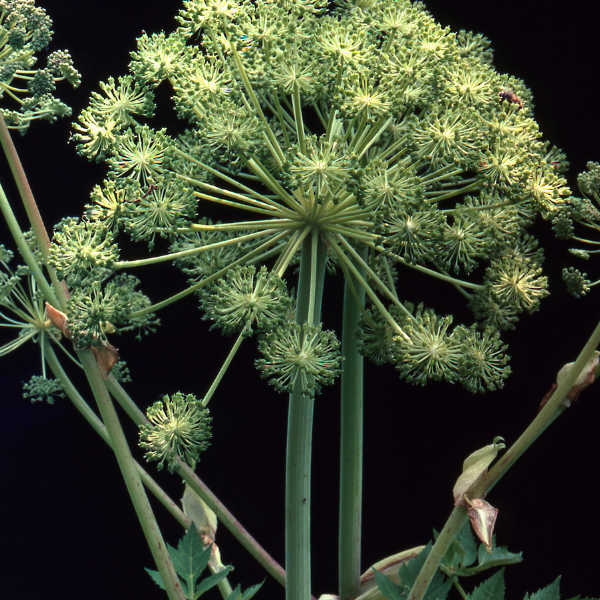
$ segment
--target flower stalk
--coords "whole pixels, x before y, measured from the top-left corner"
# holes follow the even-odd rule
[[[96,360],[91,350],[79,350],[78,355],[87,375],[90,386],[95,397],[126,485],[150,549],[170,600],[185,600],[185,595],[181,586],[146,494],[125,437]]]
[[[340,468],[339,559],[339,600],[347,600],[359,596],[360,577],[362,506],[363,417],[363,357],[358,350],[356,333],[365,299],[365,289],[356,285],[356,280],[352,282],[347,280],[345,286],[343,313],[342,354],[345,360],[341,378],[341,435]],[[361,258],[366,259],[366,247],[360,251]],[[357,266],[363,276],[365,271]]]
[[[312,426],[314,399],[302,393],[299,378],[290,397],[288,424],[286,464],[285,525],[285,547],[287,582],[286,591],[286,600],[307,600],[310,596],[311,575],[310,558],[311,457],[312,449]],[[317,231],[303,241],[298,289],[298,301],[296,321],[300,326],[306,323],[313,325],[320,321],[323,281],[327,254],[325,246],[318,238]]]

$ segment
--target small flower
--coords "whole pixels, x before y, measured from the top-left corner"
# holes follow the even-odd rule
[[[236,0],[189,0],[184,2],[185,9],[182,9],[176,18],[180,23],[182,32],[188,37],[205,28],[215,29],[218,30],[228,22],[236,18],[244,9],[244,5]]]
[[[593,162],[587,162],[587,170],[578,175],[578,186],[581,192],[586,196],[595,198],[597,203],[600,199],[600,164]]]
[[[133,60],[130,67],[136,78],[143,83],[157,86],[160,82],[177,73],[179,61],[185,47],[185,41],[178,35],[174,34],[167,36],[163,32],[149,36],[145,32],[138,40],[138,50],[131,53]]]
[[[429,309],[425,309],[421,303],[417,309],[414,321],[405,320],[403,327],[409,339],[402,336],[396,336],[394,351],[396,366],[404,378],[409,382],[424,385],[428,379],[453,381],[457,378],[459,366],[463,357],[464,348],[460,334],[462,330],[448,331],[453,320],[451,316],[440,317]]]
[[[568,292],[578,298],[586,294],[590,289],[591,285],[591,281],[586,278],[586,274],[582,273],[573,267],[563,269],[562,277],[567,287]]]
[[[555,216],[552,221],[553,229],[557,238],[561,240],[566,240],[570,239],[573,235],[574,231],[574,227],[572,219],[568,215],[562,212]]]
[[[393,347],[397,332],[375,307],[368,308],[368,318],[363,318],[362,325],[357,332],[359,351],[377,365],[394,362]]]
[[[0,54],[2,58],[0,66],[0,97],[15,102],[19,110],[1,108],[0,112],[5,118],[8,127],[25,133],[31,121],[39,119],[54,121],[58,117],[69,115],[71,110],[64,104],[52,96],[57,82],[67,79],[75,88],[80,84],[79,73],[75,70],[68,51],[57,51],[47,56],[47,68],[32,68],[37,60],[36,54],[47,47],[52,38],[52,21],[43,8],[35,6],[33,0],[20,1],[0,2]]]
[[[463,362],[461,366],[461,372],[460,383],[472,392],[483,392],[487,389],[491,391],[502,387],[504,381],[511,371],[507,365],[509,358],[505,353],[507,346],[501,343],[499,332],[489,327],[482,332],[478,331],[472,326],[465,334],[463,342],[464,349]]]
[[[211,111],[203,111],[202,115],[200,133],[205,141],[216,153],[234,161],[239,160],[239,155],[247,155],[254,151],[263,142],[263,126],[253,113],[244,107],[239,107],[228,101],[217,103]]]
[[[313,326],[306,324],[302,327],[294,322],[279,327],[260,342],[259,349],[264,357],[255,363],[262,372],[262,376],[270,379],[270,383],[279,391],[292,392],[298,383],[303,394],[313,397],[320,392],[322,385],[330,385],[339,373],[342,359],[339,350],[339,344],[333,332],[321,330],[321,326]]]
[[[162,471],[165,461],[171,473],[176,469],[178,455],[189,464],[198,460],[200,452],[208,448],[211,432],[209,412],[193,394],[184,395],[178,392],[172,396],[165,395],[162,400],[157,401],[147,409],[147,416],[151,424],[142,425],[140,429],[140,447],[146,451],[145,457],[149,461],[159,461],[158,469]]]
[[[87,221],[78,222],[73,217],[62,220],[56,227],[52,243],[50,264],[57,270],[59,277],[64,278],[74,274],[78,276],[91,269],[96,268],[108,269],[118,260],[119,252],[118,246],[114,242],[113,234],[101,223],[94,223]]]
[[[153,115],[155,105],[150,92],[142,90],[138,84],[134,82],[132,76],[126,76],[118,78],[118,83],[111,77],[105,82],[99,84],[105,94],[105,98],[96,92],[92,92],[92,99],[90,104],[92,111],[120,125],[138,124],[132,116],[137,115],[148,117]]]
[[[188,220],[193,217],[196,204],[196,197],[179,182],[171,178],[162,178],[154,185],[150,185],[145,193],[139,191],[133,195],[130,202],[124,205],[122,222],[134,241],[147,241],[150,249],[154,247],[155,239],[157,235],[164,238],[173,236],[177,228],[185,226]],[[135,189],[135,185],[130,182],[128,187]]]
[[[147,185],[149,180],[164,172],[163,164],[165,157],[165,151],[168,141],[164,130],[155,132],[147,126],[140,126],[135,128],[135,133],[129,130],[122,134],[113,148],[114,155],[107,160],[115,177],[131,177],[140,181],[143,185]]]
[[[495,296],[502,303],[513,306],[519,310],[525,310],[531,313],[538,309],[540,300],[548,295],[547,286],[547,277],[541,275],[541,268],[530,261],[524,260],[513,260],[509,258],[505,258],[499,262],[489,267],[486,274],[487,284]]]
[[[434,261],[439,252],[439,240],[444,221],[443,215],[439,211],[431,209],[415,210],[407,206],[401,209],[390,211],[390,215],[384,221],[386,240],[391,250],[409,262],[420,263],[426,260]]]
[[[285,320],[292,307],[292,300],[289,295],[284,281],[263,267],[258,272],[254,266],[235,267],[228,273],[226,278],[221,278],[201,296],[201,305],[206,312],[207,318],[215,322],[214,327],[221,327],[226,335],[245,328],[249,334],[253,325],[263,331],[268,331]]]
[[[480,221],[471,219],[471,215],[457,213],[452,224],[446,223],[443,232],[443,242],[444,254],[441,258],[446,268],[452,267],[457,274],[462,266],[466,273],[470,273],[477,265],[476,259],[485,256],[489,241],[485,230]]]
[[[174,261],[175,266],[188,276],[188,281],[193,284],[213,275],[240,259],[247,250],[244,244],[227,242],[235,240],[235,234],[221,230],[188,233],[178,236],[178,240],[171,245],[170,252],[191,252],[188,256],[179,258]],[[206,219],[203,224],[211,225]]]
[[[569,192],[564,179],[548,169],[540,166],[534,169],[527,180],[525,186],[524,194],[535,204],[542,210],[549,212],[553,212],[557,210],[558,205],[564,202],[563,196],[567,195]]]
[[[65,397],[62,386],[58,380],[54,379],[48,379],[44,377],[34,375],[28,382],[23,384],[23,398],[29,398],[31,403],[40,402],[44,400],[49,404],[53,404],[58,397]]]
[[[128,310],[125,296],[121,294],[119,289],[109,289],[102,291],[98,283],[90,287],[74,288],[67,307],[68,328],[78,347],[83,348],[101,345],[106,339],[106,334],[115,332],[115,324],[123,321],[123,316]]]
[[[106,340],[106,334],[113,333],[119,334],[130,331],[137,331],[136,339],[141,339],[141,334],[155,331],[160,322],[153,313],[131,318],[130,314],[149,308],[151,301],[142,292],[135,290],[140,281],[133,275],[121,274],[107,281],[102,290],[101,283],[95,282],[88,286],[73,287],[67,310],[68,328],[78,346],[85,347],[102,345]]]
[[[96,185],[93,189],[91,195],[92,204],[86,205],[86,216],[91,221],[100,222],[111,232],[116,233],[119,229],[123,227],[123,216],[126,210],[127,203],[133,201],[136,191],[140,196],[139,186],[128,185],[122,186],[113,181],[107,180],[103,187]]]
[[[291,161],[291,172],[295,186],[313,187],[318,197],[329,193],[333,195],[346,179],[350,171],[350,162],[344,148],[336,142],[325,142],[314,136],[306,140],[306,153],[298,152]]]

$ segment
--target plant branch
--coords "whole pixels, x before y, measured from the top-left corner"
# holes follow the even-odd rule
[[[59,282],[54,269],[49,266],[50,246],[50,240],[40,214],[14,144],[2,115],[0,113],[0,141],[17,186],[44,261],[52,282],[55,294],[45,290],[48,294],[48,301],[59,300],[61,309],[65,312],[69,295],[64,282]],[[35,273],[39,272],[39,267],[25,249],[24,242],[18,226],[14,227],[15,221],[12,228],[10,222],[8,223],[17,244],[30,269]]]
[[[470,488],[469,495],[471,499],[484,497],[514,463],[558,416],[563,412],[566,407],[561,405],[577,379],[590,360],[600,341],[600,321],[565,378],[557,388],[551,398],[530,425],[509,449],[488,472],[483,474]],[[438,537],[413,586],[407,600],[420,600],[424,595],[432,578],[451,543],[468,517],[466,508],[462,506],[455,506],[444,528]]]
[[[125,482],[143,531],[170,600],[185,600],[185,596],[153,513],[127,442],[105,384],[95,357],[91,350],[76,350],[98,404],[102,418],[106,426],[109,437]]]
[[[363,412],[363,374],[364,358],[358,351],[356,333],[360,317],[364,309],[365,290],[360,286],[357,293],[351,281],[346,281],[344,297],[342,341],[342,354],[345,360],[341,378],[341,432],[340,467],[339,559],[339,592],[340,600],[346,600],[359,596],[360,577],[362,507]],[[362,259],[366,260],[367,248],[363,247],[359,253]],[[357,264],[357,269],[364,275],[364,270]]]

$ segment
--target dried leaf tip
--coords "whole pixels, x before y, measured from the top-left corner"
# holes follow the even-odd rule
[[[468,513],[473,531],[486,547],[488,553],[492,552],[493,533],[498,511],[499,510],[480,498],[476,498],[470,501],[465,493],[464,500],[468,506]]]

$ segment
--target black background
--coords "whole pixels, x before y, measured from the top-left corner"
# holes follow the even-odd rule
[[[63,400],[52,406],[30,405],[19,397],[21,381],[40,373],[39,356],[29,346],[0,360],[0,597],[12,599],[165,598],[142,569],[153,565],[113,456],[75,410]],[[475,397],[459,388],[441,384],[415,388],[401,382],[391,367],[366,369],[363,568],[386,556],[426,542],[443,525],[452,508],[451,490],[465,456],[501,434],[510,444],[536,414],[537,406],[563,363],[573,360],[597,321],[597,291],[578,301],[566,295],[559,274],[569,256],[562,242],[546,254],[551,294],[537,314],[523,318],[516,331],[505,336],[511,347],[513,374],[502,391]],[[497,542],[524,553],[524,563],[506,571],[507,597],[519,599],[562,576],[563,596],[600,597],[596,572],[598,427],[597,391],[593,386],[519,461],[487,499],[499,508]],[[572,166],[568,182],[576,190],[576,176],[589,160],[600,161],[597,42],[600,7],[588,1],[576,0],[549,8],[545,1],[483,3],[465,0],[427,2],[427,7],[444,26],[481,32],[492,40],[497,69],[523,78],[534,93],[535,115],[546,137],[566,152]],[[283,500],[287,401],[257,377],[249,348],[234,360],[232,371],[212,401],[213,442],[198,468],[199,475],[274,558],[283,562]],[[79,112],[100,80],[124,74],[137,35],[171,29],[180,2],[46,0],[40,3],[54,20],[55,39],[50,49],[69,48],[84,79],[78,90],[59,89],[59,95]],[[144,408],[162,394],[179,390],[202,397],[232,341],[207,333],[192,299],[160,315],[164,327],[144,345],[128,339],[115,340],[135,379],[127,388]],[[16,144],[47,225],[66,215],[79,215],[93,185],[102,181],[105,169],[78,157],[69,139],[69,121],[35,124]],[[313,595],[336,592],[337,474],[339,423],[337,387],[318,397],[315,409],[313,495]],[[224,562],[236,566],[230,580],[246,587],[263,579],[260,569],[223,527],[216,536]],[[182,275],[167,267],[138,273],[148,294],[156,300],[183,286]],[[465,314],[457,297],[418,278],[413,280],[415,297],[436,303],[442,290],[448,311]],[[326,291],[324,318],[327,327],[337,327],[341,285],[335,280]],[[182,532],[160,506],[155,510],[168,542],[175,545]],[[157,479],[178,499],[183,488],[177,477],[162,473]],[[268,578],[259,598],[283,598],[283,590]],[[11,198],[17,198],[3,165],[0,180]],[[552,241],[545,223],[534,231],[544,240]],[[1,242],[13,247],[3,228]],[[145,249],[139,246],[131,255],[143,256]]]

